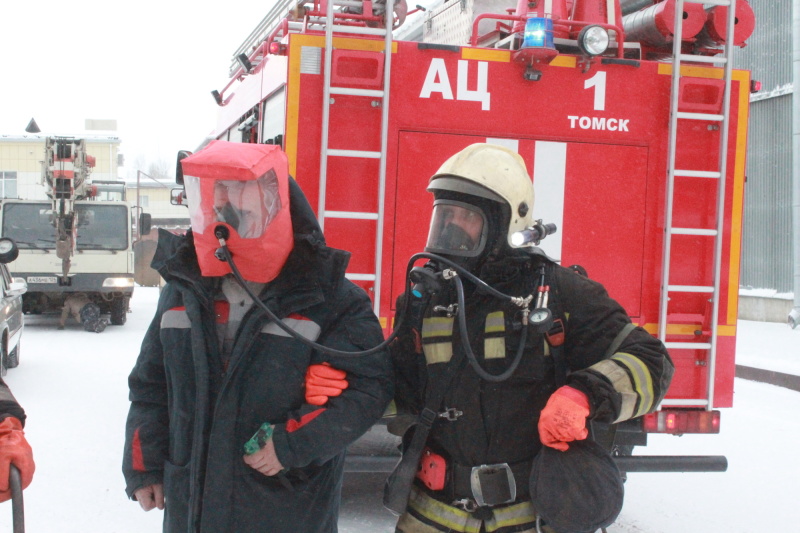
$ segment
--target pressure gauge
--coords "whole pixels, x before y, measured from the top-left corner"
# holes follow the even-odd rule
[[[529,325],[533,327],[535,331],[540,332],[548,331],[552,323],[552,313],[547,307],[542,307],[533,310],[530,314],[528,318]]]
[[[13,261],[17,258],[18,254],[18,250],[16,245],[12,239],[8,238],[0,238],[0,263],[7,263]]]

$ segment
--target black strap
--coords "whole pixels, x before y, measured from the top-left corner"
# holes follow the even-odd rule
[[[604,359],[612,357],[617,350],[625,339],[637,326],[629,321],[620,331],[609,346],[605,354]]]
[[[568,367],[566,359],[564,345],[567,332],[566,316],[561,305],[562,300],[557,282],[554,265],[550,264],[546,264],[546,274],[549,281],[550,289],[550,295],[549,304],[553,313],[554,323],[554,328],[560,326],[561,342],[557,344],[551,343],[551,337],[552,329],[545,336],[550,348],[550,352],[554,366],[555,379],[556,389],[566,384],[566,380],[568,373]]]
[[[438,417],[438,411],[444,399],[445,394],[458,369],[461,368],[465,359],[459,350],[458,355],[454,354],[450,361],[444,367],[436,380],[429,379],[426,389],[426,403],[413,427],[414,432],[410,443],[404,451],[401,459],[385,483],[383,503],[387,509],[399,515],[406,511],[409,496],[418,467],[431,427]]]

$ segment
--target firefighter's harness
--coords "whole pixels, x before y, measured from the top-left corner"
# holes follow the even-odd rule
[[[519,365],[526,345],[530,314],[529,307],[534,298],[533,294],[526,297],[512,297],[501,293],[451,262],[443,260],[448,267],[441,271],[441,280],[451,280],[456,284],[457,305],[434,307],[434,311],[447,314],[445,330],[452,334],[454,315],[458,322],[464,348],[453,354],[452,343],[442,343],[447,353],[442,357],[432,348],[434,361],[440,356],[443,365],[429,366],[429,378],[425,393],[425,405],[414,425],[413,434],[400,462],[387,481],[383,504],[396,514],[403,514],[409,504],[419,512],[426,512],[423,508],[432,506],[437,508],[445,505],[418,490],[411,491],[423,455],[426,441],[434,422],[440,419],[455,421],[462,413],[454,408],[441,409],[445,394],[454,376],[468,362],[482,379],[493,382],[503,381],[509,378]],[[467,330],[463,285],[458,274],[465,274],[484,291],[521,307],[522,328],[519,346],[514,358],[507,370],[497,375],[486,372],[479,364],[470,346]],[[478,523],[487,520],[505,522],[491,508],[516,502],[518,495],[527,494],[527,483],[533,461],[529,460],[510,465],[506,463],[472,466],[449,464],[455,498],[450,507],[463,511],[464,515],[479,518]],[[415,291],[421,296],[416,286],[425,287],[433,294],[439,287],[431,284],[434,277],[429,272],[417,271]],[[540,271],[537,306],[547,306],[549,287],[544,282],[544,265]],[[431,485],[431,480],[423,480],[432,490],[441,490],[442,486]],[[520,519],[518,506],[512,506],[515,521]],[[487,321],[487,329],[494,327]],[[532,518],[532,514],[522,513]]]
[[[463,287],[456,273],[443,270],[442,279],[453,279],[457,288],[458,304],[434,307],[435,312],[444,313],[449,321],[449,328],[443,328],[452,335],[453,317],[457,315],[464,349],[453,354],[452,343],[442,343],[447,354],[443,356],[426,352],[426,358],[448,362],[443,365],[428,366],[429,378],[425,393],[425,405],[413,426],[413,434],[400,462],[387,480],[383,504],[390,510],[403,516],[401,522],[409,522],[409,530],[414,531],[412,522],[416,522],[418,516],[425,521],[445,525],[452,531],[466,532],[495,531],[503,527],[531,524],[531,531],[546,532],[551,530],[541,523],[530,501],[517,502],[518,497],[527,495],[533,459],[512,464],[505,463],[473,466],[460,465],[452,462],[446,465],[442,457],[439,476],[427,476],[422,461],[434,463],[433,452],[424,446],[434,422],[441,419],[450,422],[457,420],[463,413],[454,407],[442,407],[444,396],[454,376],[468,361],[483,379],[496,382],[508,379],[518,365],[526,343],[528,319],[537,331],[544,333],[547,348],[553,360],[557,388],[565,384],[568,371],[564,348],[566,330],[560,309],[554,314],[548,309],[550,286],[546,282],[544,263],[537,268],[536,307],[531,314],[527,311],[534,295],[509,300],[523,308],[523,325],[518,352],[508,370],[499,375],[492,375],[483,370],[472,352],[467,336]],[[414,486],[414,478],[418,477],[428,489],[435,492],[444,488],[444,468],[450,472],[453,500],[449,505],[437,500],[421,488]],[[628,322],[608,347],[605,358],[612,356],[635,326]],[[430,273],[417,274],[417,281],[431,280]],[[537,314],[541,319],[536,321],[527,318]],[[487,334],[493,325],[487,318]],[[423,321],[423,344],[426,335]]]

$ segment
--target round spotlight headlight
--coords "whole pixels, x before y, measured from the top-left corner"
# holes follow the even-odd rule
[[[582,52],[591,56],[596,56],[602,54],[608,49],[610,42],[610,38],[607,30],[601,26],[595,25],[590,25],[582,29],[578,37],[578,45]]]

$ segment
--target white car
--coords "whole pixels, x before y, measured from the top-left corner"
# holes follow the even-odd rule
[[[0,238],[0,375],[5,375],[8,368],[14,368],[18,366],[20,359],[20,342],[24,324],[24,316],[22,310],[22,296],[27,290],[27,284],[23,278],[12,278],[6,264],[17,258],[18,250],[13,240],[8,238]]]

